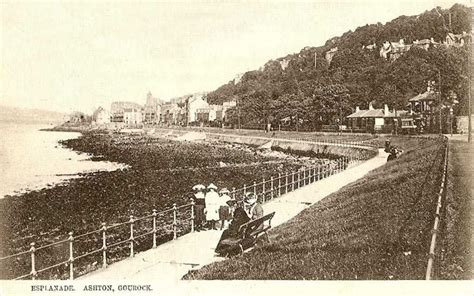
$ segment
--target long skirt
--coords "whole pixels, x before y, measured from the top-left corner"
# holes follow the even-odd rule
[[[205,206],[203,205],[195,205],[195,224],[197,225],[201,225],[206,219],[204,212]]]
[[[219,211],[219,220],[223,221],[224,220],[228,221],[231,220],[232,217],[231,216],[229,206],[220,206]]]

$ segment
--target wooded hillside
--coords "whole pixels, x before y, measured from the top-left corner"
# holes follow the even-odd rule
[[[299,53],[269,61],[259,70],[246,72],[238,82],[233,80],[207,95],[210,104],[220,104],[225,101],[237,100],[240,111],[240,122],[245,125],[260,125],[269,122],[277,123],[284,118],[298,119],[304,125],[316,128],[324,124],[333,124],[352,112],[357,104],[365,109],[370,101],[376,107],[382,107],[385,102],[391,108],[404,109],[410,98],[425,91],[429,80],[438,82],[438,68],[441,76],[441,96],[445,101],[455,93],[459,102],[455,109],[455,115],[464,114],[468,87],[468,62],[469,42],[460,47],[434,46],[427,50],[414,47],[393,62],[380,57],[379,52],[380,48],[385,41],[396,42],[403,38],[406,45],[416,40],[431,39],[438,43],[444,42],[448,33],[460,34],[464,32],[471,33],[470,20],[470,9],[462,5],[456,4],[449,9],[436,8],[415,16],[401,16],[383,25],[379,23],[363,26],[327,41],[324,46],[303,48]],[[330,63],[325,58],[325,53],[336,46],[337,50]],[[229,122],[237,122],[237,108],[229,111],[228,118]],[[372,50],[362,47],[376,43],[377,48]]]

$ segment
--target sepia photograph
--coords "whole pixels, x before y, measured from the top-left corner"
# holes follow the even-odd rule
[[[0,135],[0,296],[21,295],[357,295],[474,295],[473,246],[473,175],[472,114],[473,0],[354,1],[97,1],[1,1]]]

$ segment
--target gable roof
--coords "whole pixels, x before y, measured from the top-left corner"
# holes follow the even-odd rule
[[[424,101],[432,101],[437,100],[436,95],[433,91],[427,91],[414,97],[409,100],[409,102]]]
[[[346,117],[349,118],[361,118],[366,117],[364,118],[371,117],[384,117],[383,109],[374,109],[370,110],[361,110],[352,114]]]

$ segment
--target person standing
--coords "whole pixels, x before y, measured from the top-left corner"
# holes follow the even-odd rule
[[[226,203],[231,200],[231,197],[229,196],[230,192],[227,188],[224,188],[220,190],[219,195],[220,193],[220,197],[219,204],[220,202],[219,213],[219,218],[221,225],[220,229],[222,230],[222,229],[226,227],[226,223],[231,219],[230,210],[230,206]]]
[[[205,186],[201,184],[200,184],[193,186],[194,195],[195,209],[195,221],[194,219],[195,226],[195,230],[198,231],[202,230],[205,221],[205,217],[204,213],[205,209],[205,196],[204,192],[205,190]]]
[[[217,186],[211,183],[207,188],[207,192],[205,196],[206,209],[205,210],[206,215],[206,219],[209,225],[209,228],[212,229],[217,230],[216,225],[216,223],[219,219],[219,214],[220,198],[218,193],[217,192]]]

